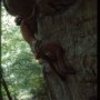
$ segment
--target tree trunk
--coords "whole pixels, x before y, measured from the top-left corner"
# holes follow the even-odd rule
[[[96,18],[97,14],[96,7],[96,0],[76,0],[76,3],[68,9],[62,13],[51,16],[40,17],[38,25],[39,31],[39,37],[41,37],[43,43],[50,42],[55,42],[61,44],[61,45],[65,50],[65,58],[64,58],[67,64],[69,62],[71,66],[75,69],[76,74],[74,75],[67,75],[66,80],[67,81],[62,81],[55,71],[52,68],[48,67],[50,68],[47,67],[48,65],[44,63],[43,65],[44,67],[43,71],[45,80],[48,87],[49,92],[50,96],[48,99],[49,100],[96,100],[97,94],[97,86],[96,82],[97,74],[97,70],[96,66],[97,62],[96,55],[97,55],[96,51],[97,43],[96,44],[97,39],[96,35],[97,31],[96,27]]]
[[[12,100],[12,98],[7,85],[5,80],[2,78],[2,84],[6,93],[9,100]]]
[[[2,75],[1,72],[2,74],[1,68],[0,66],[0,100],[3,100],[2,91]]]

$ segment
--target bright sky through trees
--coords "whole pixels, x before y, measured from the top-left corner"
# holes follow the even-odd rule
[[[5,11],[4,7],[2,7],[2,27],[1,46],[2,51],[1,54],[3,56],[1,56],[3,72],[4,72],[3,75],[7,83],[9,91],[11,92],[11,95],[17,98],[19,99],[17,100],[21,100],[22,96],[23,98],[23,100],[28,100],[29,97],[33,96],[38,94],[38,93],[42,88],[43,82],[44,84],[41,68],[42,68],[36,61],[33,54],[32,53],[29,46],[24,40],[20,32],[20,30],[19,26],[16,26],[14,20],[15,18],[11,16]],[[4,99],[7,100],[6,98],[6,94],[4,91]]]

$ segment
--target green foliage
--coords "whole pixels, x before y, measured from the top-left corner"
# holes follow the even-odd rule
[[[10,91],[12,95],[14,95],[19,96],[22,91],[28,91],[30,93],[31,90],[33,90],[35,94],[38,93],[39,89],[43,88],[42,87],[42,84],[44,84],[42,72],[42,68],[35,59],[33,54],[32,54],[29,46],[23,39],[20,32],[20,28],[19,27],[15,25],[14,21],[14,17],[12,17],[7,13],[3,7],[2,8],[2,34],[1,39],[2,43],[1,47],[2,49],[2,66],[4,74],[4,77],[8,85]]]

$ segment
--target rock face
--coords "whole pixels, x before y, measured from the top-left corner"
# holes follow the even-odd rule
[[[97,79],[97,67],[96,69],[97,62],[96,55],[97,55],[96,51],[97,43],[97,31],[96,27],[97,18],[96,20],[97,13],[96,4],[96,0],[76,0],[76,3],[75,3],[65,11],[61,13],[56,14],[51,16],[40,17],[38,23],[38,35],[42,40],[43,43],[52,41],[58,43],[60,43],[65,50],[65,60],[67,64],[69,62],[71,66],[75,69],[76,73],[75,75],[68,75],[65,82],[63,82],[55,72],[49,66],[47,62],[45,63],[43,63],[44,69],[43,74],[44,72],[44,77],[46,81],[46,83],[48,87],[48,91],[49,97],[48,95],[48,100],[96,100],[97,90],[96,77]]]

